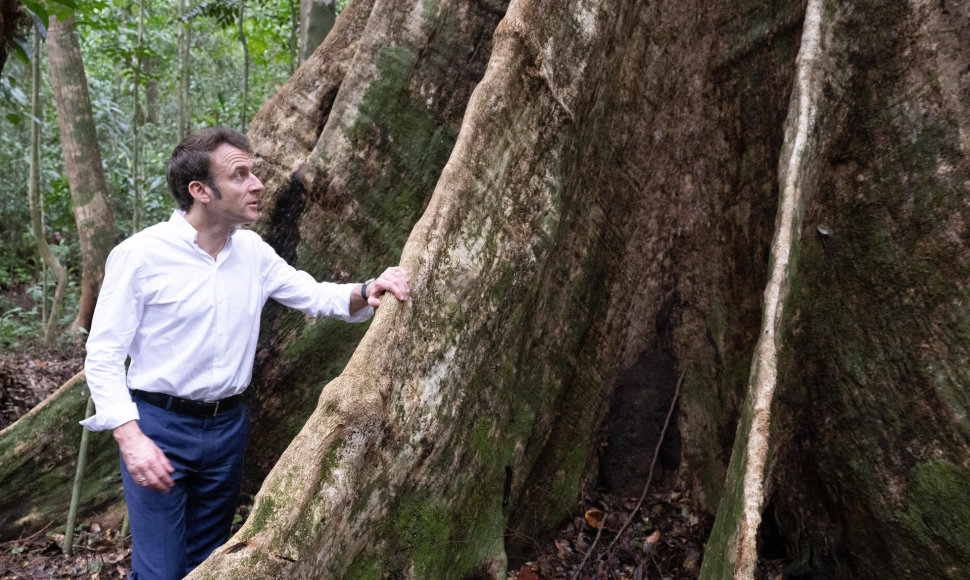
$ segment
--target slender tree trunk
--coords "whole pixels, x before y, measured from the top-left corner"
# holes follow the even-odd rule
[[[159,82],[157,76],[158,60],[158,56],[150,56],[142,60],[142,68],[146,77],[144,81],[145,86],[144,95],[145,99],[144,106],[144,123],[158,124],[159,120],[159,103],[158,92]]]
[[[132,223],[132,233],[141,231],[141,219],[143,202],[139,179],[139,174],[141,162],[140,152],[141,146],[141,126],[144,120],[140,97],[141,89],[141,76],[143,60],[141,54],[143,49],[144,29],[144,0],[138,0],[138,28],[136,49],[134,58],[132,128],[132,162],[131,179],[133,194]]]
[[[30,216],[34,236],[42,263],[54,273],[57,283],[55,292],[49,315],[45,322],[44,345],[49,349],[55,342],[60,312],[67,281],[66,271],[51,251],[46,241],[41,203],[41,177],[40,156],[41,126],[39,120],[43,118],[43,114],[40,98],[41,77],[40,72],[40,37],[36,29],[32,29],[31,36],[34,55],[31,62],[32,80],[31,105],[31,147],[28,189]]]
[[[249,48],[244,29],[245,5],[245,0],[241,0],[239,5],[238,24],[238,37],[243,49],[242,100],[240,118],[240,130],[244,132],[247,130],[248,122],[249,73]]]
[[[51,18],[47,41],[52,85],[57,106],[65,169],[70,187],[82,256],[81,298],[75,326],[89,329],[104,272],[104,264],[117,236],[112,210],[107,198],[101,158],[79,43],[72,15],[63,21],[55,17]]]
[[[178,98],[178,109],[177,132],[180,139],[188,135],[191,130],[191,112],[189,96],[190,74],[191,74],[190,61],[191,30],[184,21],[186,5],[185,0],[179,0],[178,9],[178,65],[179,73],[177,90]]]
[[[290,12],[291,20],[289,40],[289,73],[291,77],[302,60],[298,49],[300,33],[300,14],[298,8],[299,4],[294,2],[294,0],[288,0]]]

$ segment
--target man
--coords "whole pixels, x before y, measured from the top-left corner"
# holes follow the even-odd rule
[[[120,449],[122,474],[133,540],[132,579],[181,579],[227,539],[238,498],[243,457],[249,432],[249,417],[239,398],[250,382],[262,307],[268,298],[315,316],[330,316],[353,322],[368,320],[385,290],[405,301],[409,292],[407,272],[391,266],[378,278],[362,284],[317,283],[309,274],[291,268],[256,233],[236,228],[257,221],[262,183],[253,173],[247,137],[228,128],[211,128],[186,137],[172,153],[167,172],[169,186],[180,207],[168,221],[139,232],[115,248],[110,255],[87,346],[86,376],[98,413],[81,423],[91,430],[111,429]],[[131,362],[126,376],[125,361],[130,354]]]

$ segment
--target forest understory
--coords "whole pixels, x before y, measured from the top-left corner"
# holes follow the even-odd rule
[[[679,490],[664,486],[648,490],[637,510],[638,497],[623,497],[590,490],[576,505],[571,516],[546,537],[526,539],[519,543],[527,547],[522,553],[509,556],[508,580],[575,579],[692,579],[698,576],[704,545],[710,531],[712,517],[697,510]],[[51,522],[27,537],[0,543],[0,576],[1,580],[84,578],[102,580],[125,578],[130,564],[130,538],[121,537],[118,526],[105,522],[83,521],[76,527],[74,556],[63,555],[64,522]],[[0,357],[0,428],[8,426],[58,388],[62,383],[82,369],[83,359],[76,351],[61,357],[57,352],[45,355],[7,354]],[[769,580],[781,578],[781,561],[764,561],[758,578]],[[239,509],[235,529],[242,524],[251,507],[251,495],[245,495]]]

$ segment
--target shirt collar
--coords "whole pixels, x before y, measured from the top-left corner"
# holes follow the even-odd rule
[[[173,225],[178,238],[194,245],[197,243],[198,231],[189,223],[185,217],[185,211],[180,209],[175,210],[170,218],[169,223]],[[239,227],[234,227],[228,236],[227,245],[231,242],[233,236]]]

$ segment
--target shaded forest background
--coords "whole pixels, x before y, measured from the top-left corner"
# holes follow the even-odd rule
[[[28,197],[32,119],[40,122],[40,204],[46,240],[69,274],[59,322],[57,352],[77,354],[82,332],[71,324],[77,314],[82,263],[81,249],[62,153],[57,107],[51,86],[45,46],[34,54],[29,33],[33,28],[46,35],[49,17],[73,13],[90,94],[104,176],[118,240],[167,217],[175,206],[165,184],[164,165],[173,147],[186,131],[204,126],[225,125],[244,131],[257,108],[286,81],[301,61],[308,39],[301,37],[300,3],[296,0],[245,2],[226,0],[184,2],[87,1],[43,4],[30,2],[17,6],[17,25],[0,78],[0,338],[2,353],[27,352],[43,347],[44,323],[50,310],[57,280],[39,257],[30,219]],[[31,62],[40,61],[40,116],[31,116]],[[319,2],[324,29],[315,33],[325,35],[345,0]]]

